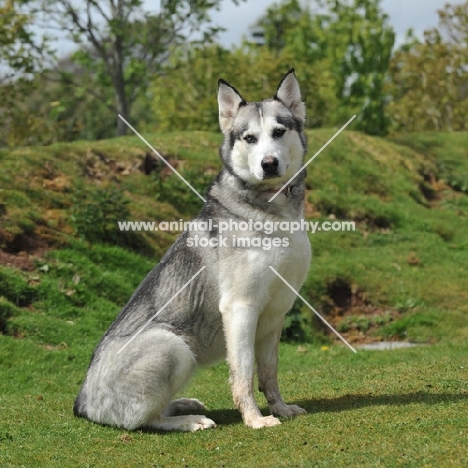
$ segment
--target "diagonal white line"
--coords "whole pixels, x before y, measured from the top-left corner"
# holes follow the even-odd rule
[[[170,304],[188,285],[207,267],[203,266],[196,274],[192,276],[192,277],[170,300],[165,303],[161,309],[159,309],[157,313],[142,326],[132,337],[117,353],[118,354],[129,344],[148,326],[150,322]]]
[[[288,283],[286,279],[282,276],[271,266],[268,267],[295,293],[324,323],[355,353],[357,353],[357,351],[327,322],[297,291]]]
[[[269,202],[273,201],[296,176],[301,173],[303,169],[315,159],[335,138],[356,118],[356,114],[328,141],[319,151],[317,151],[315,155],[296,172],[280,189],[278,189],[277,193],[271,197],[268,201]]]
[[[149,148],[171,169],[201,200],[206,203],[205,199],[176,169],[170,165],[162,155],[151,145],[149,143],[128,121],[119,114],[118,116]]]

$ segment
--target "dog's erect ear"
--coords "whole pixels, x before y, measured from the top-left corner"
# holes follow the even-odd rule
[[[301,96],[299,84],[294,72],[294,68],[291,68],[282,79],[275,94],[274,99],[279,100],[287,107],[290,109],[293,115],[304,121],[305,119],[305,106],[301,99]]]
[[[240,106],[246,104],[246,102],[234,87],[233,87],[223,80],[219,78],[218,83],[218,94],[219,116],[219,122],[222,133],[227,133],[231,130],[233,121],[237,113]]]

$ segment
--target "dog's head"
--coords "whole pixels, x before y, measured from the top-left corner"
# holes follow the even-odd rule
[[[236,89],[223,80],[219,80],[218,87],[219,121],[225,140],[221,152],[224,164],[230,172],[250,185],[260,185],[268,188],[279,187],[296,173],[302,165],[306,145],[303,130],[305,118],[305,106],[301,99],[299,84],[292,68],[282,79],[274,97],[260,102],[247,103]]]

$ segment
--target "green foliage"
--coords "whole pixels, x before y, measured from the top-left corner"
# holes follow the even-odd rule
[[[119,230],[118,221],[128,220],[130,216],[130,212],[128,207],[129,201],[118,188],[112,187],[108,187],[103,189],[97,188],[89,190],[79,190],[75,192],[72,200],[73,206],[71,215],[71,219],[77,235],[92,243],[105,243],[123,246],[135,249],[145,249],[145,242],[137,233],[131,232],[125,232],[124,234]]]
[[[216,98],[218,78],[225,78],[249,101],[259,100],[273,96],[280,80],[286,71],[294,65],[301,84],[301,90],[306,102],[308,115],[307,126],[316,127],[324,124],[334,102],[327,79],[327,70],[318,66],[296,61],[291,54],[286,52],[279,55],[274,51],[247,44],[230,52],[217,45],[190,48],[186,53],[175,56],[167,66],[163,75],[156,77],[151,91],[153,96],[153,114],[159,131],[182,130],[207,130],[214,131],[218,129],[218,116]]]
[[[128,218],[129,213],[127,205],[128,201],[123,197],[121,192],[114,188],[98,189],[90,191],[77,191],[73,199],[72,221],[78,235],[91,242],[109,242],[113,243],[118,241],[118,236],[117,221]]]
[[[464,18],[462,8],[448,8],[448,13],[439,12],[442,25],[448,32],[457,31],[457,43],[444,42],[439,32],[427,33],[425,46],[411,37],[392,58],[395,34],[388,17],[383,11],[380,0],[367,0],[312,2],[305,6],[296,0],[287,0],[269,7],[256,24],[263,36],[259,45],[245,43],[231,52],[214,45],[191,48],[176,55],[167,66],[164,74],[156,78],[152,88],[154,113],[160,129],[215,129],[217,125],[215,96],[217,77],[223,77],[234,82],[237,89],[257,89],[266,93],[276,74],[290,66],[295,66],[301,85],[302,94],[306,103],[309,128],[341,125],[355,113],[358,117],[352,127],[372,135],[385,135],[389,130],[464,129],[468,118],[466,111],[466,50],[463,33]],[[264,96],[259,92],[253,99]]]
[[[460,45],[468,46],[468,1],[452,4],[448,3],[444,5],[444,8],[437,11],[439,18],[439,22],[440,28],[443,32],[449,38],[451,42]]]
[[[389,22],[388,15],[383,12],[380,0],[354,0],[351,4],[344,2],[331,0],[327,3],[331,6],[332,20],[329,30],[329,45],[333,59],[331,65],[334,71],[337,82],[337,92],[344,109],[358,114],[356,128],[372,135],[386,135],[389,124],[389,120],[385,113],[386,96],[384,91],[384,87],[395,40],[395,32]]]
[[[299,70],[299,64],[307,70],[311,64],[330,70],[331,74],[328,78],[328,86],[332,89],[338,109],[326,116],[325,125],[344,123],[355,113],[358,117],[355,127],[369,134],[382,135],[386,133],[389,121],[385,114],[386,97],[383,89],[393,48],[395,34],[388,21],[388,17],[381,9],[380,0],[357,0],[350,2],[332,0],[324,2],[317,0],[306,6],[295,0],[288,0],[270,7],[257,24],[263,31],[264,46],[278,53],[286,53],[292,56]]]
[[[161,72],[161,65],[175,46],[185,42],[195,27],[205,40],[209,40],[219,30],[210,26],[209,10],[219,6],[219,0],[206,1],[174,0],[163,2],[159,11],[155,14],[144,8],[144,2],[132,0],[120,0],[118,6],[105,10],[94,1],[88,0],[82,5],[71,4],[65,0],[43,0],[41,4],[42,10],[50,25],[64,27],[70,39],[80,48],[70,57],[74,67],[70,70],[59,67],[51,73],[57,75],[60,82],[86,91],[115,114],[119,114],[126,120],[130,119],[132,107],[137,99],[146,97],[149,77]],[[127,125],[117,117],[117,135],[124,135],[128,129]],[[77,65],[80,72],[78,79],[76,71]]]
[[[173,57],[170,64],[166,68],[165,73],[155,77],[150,91],[153,97],[151,106],[156,124],[159,131],[187,130],[201,130],[216,131],[218,127],[218,121],[216,99],[216,88],[218,78],[222,75],[227,75],[239,65],[238,60],[232,59],[230,53],[218,46],[208,46],[203,48],[197,47],[191,49],[185,54],[179,53]]]
[[[29,96],[36,90],[36,84],[32,78],[33,74],[42,72],[44,61],[52,55],[46,39],[39,40],[33,30],[35,19],[34,11],[25,10],[34,2],[27,0],[20,1],[6,0],[0,6],[0,114],[2,118],[2,124],[0,128],[0,146],[12,146],[27,141],[31,132],[35,133],[39,129],[39,134],[43,126],[40,116],[35,115],[27,104]]]
[[[79,5],[64,0],[8,1],[0,10],[0,113],[4,118],[0,134],[0,146],[34,145],[81,139],[95,140],[115,136],[125,134],[129,128],[116,114],[121,115],[139,129],[153,120],[147,103],[150,78],[161,73],[161,67],[174,50],[181,48],[195,28],[207,42],[220,30],[212,26],[208,12],[219,5],[219,0],[205,1],[179,0],[164,3],[156,15],[140,0],[119,0],[118,7],[107,10],[96,2],[88,0]],[[62,30],[75,45],[77,49],[67,57],[56,60],[45,39],[40,42],[31,30],[37,14],[49,28]]]
[[[450,187],[457,191],[462,192],[468,194],[468,172],[463,172],[463,168],[461,168],[457,161],[451,160],[447,160],[443,161],[439,161],[438,165],[439,173],[439,177],[443,179]]]
[[[424,41],[420,42],[410,36],[407,43],[395,53],[390,65],[390,80],[387,87],[391,100],[388,110],[388,115],[392,119],[394,131],[412,132],[429,130],[434,131],[448,130],[453,131],[466,130],[468,119],[468,91],[466,85],[468,78],[468,70],[466,66],[468,58],[468,1],[461,5],[445,5],[444,9],[438,11],[441,28],[425,31]]]
[[[0,91],[0,112],[3,118],[0,134],[0,146],[33,145],[81,139],[93,140],[107,138],[127,132],[128,127],[116,114],[120,114],[140,130],[217,130],[216,88],[219,76],[230,81],[251,100],[261,99],[273,93],[282,74],[292,66],[296,69],[307,110],[307,128],[342,126],[354,114],[358,115],[351,127],[371,135],[385,135],[388,131],[399,132],[430,130],[465,130],[468,121],[467,62],[468,3],[446,6],[439,12],[439,28],[426,31],[424,41],[416,40],[410,29],[406,42],[394,52],[395,34],[383,9],[381,0],[284,0],[269,7],[256,22],[256,33],[262,36],[257,42],[246,42],[230,51],[212,42],[219,30],[211,24],[209,12],[220,5],[219,0],[206,1],[176,0],[165,2],[157,15],[146,9],[142,1],[124,0],[109,14],[92,0],[65,8],[66,0],[8,1],[0,9]],[[40,41],[32,29],[35,15],[42,10],[49,25],[63,29],[78,47],[71,55],[56,62],[47,40]],[[187,37],[196,29],[200,40],[188,42]],[[50,65],[47,73],[41,73],[46,64]]]
[[[281,336],[281,340],[291,342],[291,341],[304,342],[310,340],[309,324],[302,310],[303,304],[302,300],[297,299],[294,303],[292,308],[286,315]]]
[[[31,27],[34,19],[25,14],[21,7],[27,5],[30,1],[25,1],[5,0],[0,7],[0,63],[2,66],[1,74],[6,74],[7,79],[13,77],[15,73],[31,73],[35,71],[41,51],[36,44],[34,35],[31,31]]]

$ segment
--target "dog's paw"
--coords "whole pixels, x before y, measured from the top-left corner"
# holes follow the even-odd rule
[[[167,431],[175,431],[192,432],[216,427],[215,422],[208,418],[202,415],[181,415],[179,416],[162,416],[152,420],[143,427],[151,429],[157,429]]]
[[[265,417],[260,417],[246,423],[246,425],[252,428],[257,429],[265,427],[270,427],[280,425],[281,423],[279,419],[273,416],[269,416]]]
[[[216,425],[214,421],[204,416],[194,416],[195,420],[191,422],[190,423],[190,427],[188,430],[193,432],[195,431],[207,429],[216,427]]]
[[[306,410],[296,405],[287,405],[282,403],[280,404],[276,404],[271,406],[271,411],[273,415],[285,418],[292,418],[298,415],[305,414],[307,413]]]

